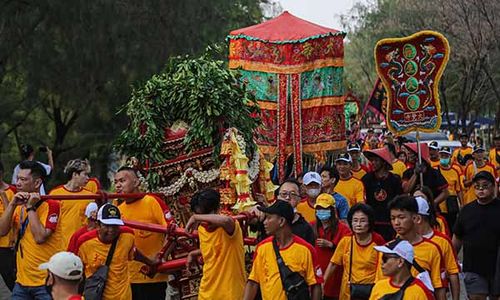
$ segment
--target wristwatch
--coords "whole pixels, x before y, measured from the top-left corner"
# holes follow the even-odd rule
[[[36,211],[36,210],[32,205],[31,207],[27,207],[26,210],[27,212],[32,211]]]

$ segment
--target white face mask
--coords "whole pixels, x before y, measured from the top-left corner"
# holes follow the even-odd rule
[[[321,190],[318,188],[316,189],[308,189],[307,192],[306,192],[308,196],[312,198],[316,198],[320,193]]]

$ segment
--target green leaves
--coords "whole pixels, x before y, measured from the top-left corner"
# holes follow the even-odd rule
[[[143,85],[134,89],[129,102],[122,110],[126,113],[130,120],[129,127],[122,132],[116,143],[116,148],[126,154],[137,158],[143,162],[148,159],[153,163],[169,159],[169,153],[163,152],[164,129],[170,127],[176,120],[181,120],[189,124],[190,128],[184,141],[186,152],[203,147],[214,146],[220,142],[226,128],[235,127],[242,133],[248,146],[246,150],[250,153],[256,148],[253,139],[253,131],[260,123],[258,106],[253,96],[237,83],[236,73],[227,69],[224,62],[212,59],[208,51],[198,58],[191,58],[187,56],[171,58],[161,73],[154,75]]]

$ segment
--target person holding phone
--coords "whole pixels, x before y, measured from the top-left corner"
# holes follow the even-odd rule
[[[45,174],[42,178],[42,183],[40,186],[39,191],[40,195],[46,195],[45,188],[43,182],[47,176],[49,176],[54,168],[54,162],[52,152],[50,148],[46,146],[39,147],[39,152],[46,152],[48,160],[48,164],[35,160],[35,155],[36,153],[32,145],[28,144],[23,144],[20,148],[21,153],[23,161],[35,161],[45,170]],[[17,180],[17,176],[19,172],[20,168],[20,163],[14,169],[11,183],[16,185]]]

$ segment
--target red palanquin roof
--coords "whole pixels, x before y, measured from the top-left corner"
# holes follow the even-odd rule
[[[273,43],[286,43],[303,42],[308,39],[329,36],[340,35],[344,36],[345,33],[337,30],[321,26],[299,18],[286,11],[275,18],[259,24],[231,31],[228,37],[230,39],[245,38],[245,39],[256,40]]]

